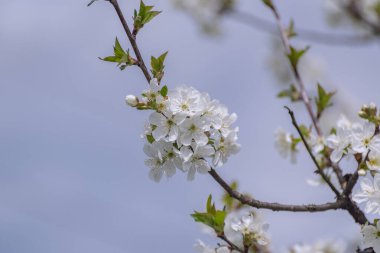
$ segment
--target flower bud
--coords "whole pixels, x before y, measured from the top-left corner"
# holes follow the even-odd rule
[[[358,170],[358,175],[361,176],[365,176],[366,174],[366,170],[362,169]]]
[[[137,97],[133,95],[127,95],[125,99],[127,104],[132,107],[136,107],[138,103],[139,102]]]

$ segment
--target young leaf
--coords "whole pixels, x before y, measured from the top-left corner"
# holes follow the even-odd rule
[[[290,52],[287,56],[293,68],[296,68],[301,57],[308,51],[310,47],[306,47],[305,49],[299,50],[298,50],[291,46],[290,48]]]
[[[151,58],[151,71],[154,77],[160,82],[164,74],[164,66],[165,68],[164,62],[168,52],[166,52],[160,56],[157,58],[156,59],[153,55]]]
[[[315,102],[317,107],[317,116],[319,119],[325,109],[332,105],[331,100],[332,96],[336,93],[334,92],[326,92],[324,88],[319,84],[318,85],[318,97],[315,98]]]
[[[160,91],[160,94],[164,97],[166,97],[168,92],[168,89],[166,85],[165,86],[164,85]]]
[[[286,30],[287,36],[289,39],[293,37],[296,37],[297,35],[297,33],[295,31],[294,21],[293,18],[290,22],[289,26]]]
[[[277,97],[281,98],[285,98],[288,97],[293,102],[300,101],[301,99],[301,95],[297,88],[292,84],[289,88],[290,89],[286,89],[277,94]]]
[[[274,9],[274,6],[272,0],[262,0],[264,4],[268,6],[269,8]]]
[[[140,5],[139,11],[135,10],[133,20],[134,18],[134,29],[133,33],[136,35],[141,28],[146,24],[148,23],[155,17],[162,12],[158,11],[152,11],[152,10],[154,6],[149,6],[145,5],[143,1],[141,0]]]
[[[123,70],[128,66],[135,65],[137,61],[130,56],[129,51],[130,50],[125,51],[122,47],[120,43],[116,37],[115,42],[115,44],[113,48],[114,50],[114,54],[113,56],[109,56],[104,58],[99,58],[104,61],[118,63],[117,66],[119,66],[120,69]]]
[[[193,217],[196,222],[199,222],[204,224],[214,229],[214,231],[218,234],[222,234],[224,229],[224,221],[227,214],[228,213],[224,210],[217,210],[215,206],[215,203],[212,203],[212,197],[213,196],[209,195],[206,205],[206,212],[204,213],[199,212],[195,211],[191,216]]]

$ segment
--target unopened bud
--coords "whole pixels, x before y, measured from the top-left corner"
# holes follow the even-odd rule
[[[358,171],[358,175],[361,176],[365,176],[367,172],[365,171],[367,170],[361,169],[359,170]]]
[[[127,104],[132,107],[136,107],[138,103],[139,102],[137,97],[133,95],[127,95],[125,99]]]

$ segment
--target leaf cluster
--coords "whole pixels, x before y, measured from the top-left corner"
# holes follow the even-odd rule
[[[160,11],[153,11],[154,6],[151,6],[145,5],[143,1],[141,1],[139,11],[135,10],[134,9],[134,14],[133,18],[134,22],[134,29],[133,34],[136,35],[141,28],[146,24],[148,23],[155,17],[162,12]]]
[[[137,60],[136,60],[130,56],[129,51],[130,50],[125,51],[120,44],[118,40],[118,38],[115,39],[114,51],[114,55],[105,57],[106,58],[100,58],[101,60],[109,62],[115,62],[120,69],[123,70],[128,66],[136,65],[137,64]]]
[[[215,203],[212,203],[212,197],[213,196],[209,195],[206,205],[206,212],[198,212],[196,211],[192,214],[191,215],[196,222],[199,222],[204,224],[212,228],[213,228],[217,235],[222,235],[224,232],[224,223],[227,212],[224,210],[217,210],[215,206]]]
[[[164,69],[165,67],[164,62],[166,57],[168,53],[168,51],[157,57],[157,58],[153,56],[151,58],[151,71],[155,79],[156,77],[158,81],[159,82],[160,82],[164,74]]]
[[[326,92],[326,91],[319,83],[317,86],[318,91],[318,95],[315,99],[315,103],[317,108],[317,118],[320,118],[324,110],[329,107],[333,105],[331,101],[331,99],[335,94],[335,92]]]

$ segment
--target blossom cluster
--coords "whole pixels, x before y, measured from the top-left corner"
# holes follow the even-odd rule
[[[232,244],[240,249],[247,248],[249,253],[254,252],[259,249],[264,249],[269,245],[270,241],[268,233],[267,233],[269,226],[258,213],[252,210],[243,208],[245,209],[236,210],[229,213],[225,219],[224,226],[224,235],[227,239]],[[219,244],[217,248],[206,245],[199,239],[195,245],[196,250],[201,253],[238,253],[239,251],[235,250],[229,245]]]
[[[143,92],[141,100],[131,95],[126,97],[127,104],[138,109],[148,109],[153,110],[149,117],[149,121],[143,136],[146,141],[144,151],[149,158],[145,162],[150,169],[150,178],[158,182],[164,174],[168,177],[173,176],[177,169],[188,173],[188,180],[192,180],[197,172],[203,174],[209,172],[212,167],[220,167],[227,162],[229,156],[238,152],[241,146],[237,143],[238,128],[233,128],[232,124],[236,121],[237,117],[235,113],[230,114],[227,108],[216,100],[211,99],[207,93],[202,93],[192,87],[182,86],[168,92],[166,85],[161,88],[158,83],[157,79],[153,79],[150,83],[150,89]]]

